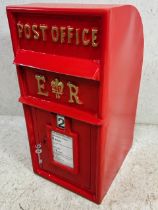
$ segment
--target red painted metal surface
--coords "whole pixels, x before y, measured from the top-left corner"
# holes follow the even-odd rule
[[[17,65],[32,67],[32,66],[38,69],[42,69],[48,71],[56,72],[57,73],[69,75],[77,77],[89,79],[94,80],[99,80],[99,63],[96,62],[98,61],[92,61],[92,60],[69,57],[54,55],[43,53],[29,51],[23,50],[19,50],[16,55],[14,62]]]
[[[125,5],[77,5],[69,4],[65,5],[55,4],[29,4],[31,5],[8,6],[7,11],[15,59],[21,95],[19,101],[23,104],[29,140],[33,168],[34,172],[99,204],[107,192],[122,163],[132,144],[135,119],[137,102],[141,73],[143,56],[143,31],[141,19],[137,10],[133,6]],[[67,137],[70,145],[72,139],[72,157],[73,167],[55,160],[55,137],[52,137],[52,132],[57,132],[61,138]],[[61,115],[65,117],[65,125],[64,129],[57,127],[57,115]],[[41,29],[41,25],[45,28]]]

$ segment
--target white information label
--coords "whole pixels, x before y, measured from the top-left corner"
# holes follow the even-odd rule
[[[52,139],[53,152],[54,160],[62,164],[72,168],[74,167],[73,158],[73,148],[72,137],[65,135],[61,134],[57,132],[52,131],[51,135]]]

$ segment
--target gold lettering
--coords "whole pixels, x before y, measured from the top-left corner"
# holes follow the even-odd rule
[[[46,33],[45,33],[48,28],[48,26],[46,25],[40,25],[40,27],[38,28],[40,28],[42,33],[42,37],[43,41],[46,41]]]
[[[83,28],[83,29],[75,27],[69,26],[71,25],[65,26],[60,26],[52,25],[50,29],[50,31],[48,31],[49,27],[47,24],[31,24],[31,25],[28,23],[24,24],[19,21],[18,20],[17,27],[17,36],[20,38],[25,37],[23,38],[30,39],[38,40],[41,38],[42,41],[46,41],[48,35],[51,36],[52,42],[56,43],[65,44],[63,43],[70,44],[75,44],[76,46],[81,44],[84,46],[91,46],[95,48],[98,47],[99,43],[99,31],[97,27],[87,28]]]
[[[60,27],[60,34],[61,44],[65,42],[65,40],[66,32],[65,34],[66,27]]]
[[[39,38],[39,34],[37,30],[38,26],[36,25],[32,25],[32,30],[34,34],[34,36],[33,36],[35,40],[38,40]]]
[[[79,45],[79,33],[80,29],[77,28],[76,31],[76,45]]]
[[[22,25],[19,21],[17,24],[18,34],[19,38],[22,38],[23,27],[23,23]]]
[[[75,30],[74,29],[73,27],[68,27],[68,44],[71,44],[72,43],[73,33],[71,33]]]
[[[87,46],[88,44],[89,46],[90,40],[91,39],[87,39],[85,38],[88,33],[89,33],[89,29],[84,28],[82,32],[82,41],[83,45]]]
[[[51,85],[52,89],[52,93],[54,93],[57,99],[60,99],[61,95],[63,95],[63,92],[64,86],[63,82],[59,81],[56,77],[53,81],[52,79]]]
[[[79,90],[78,86],[75,85],[69,82],[67,84],[68,88],[69,86],[70,94],[69,103],[73,103],[82,104],[82,103],[79,99],[78,94]]]
[[[43,92],[43,91],[45,88],[44,84],[45,82],[45,77],[40,75],[35,75],[36,81],[37,79],[37,84],[38,90],[37,94],[41,95],[48,96],[48,92]]]
[[[26,39],[30,39],[31,37],[31,28],[29,24],[25,24],[24,27],[24,32]]]
[[[92,29],[92,45],[93,47],[97,47],[98,46],[97,37],[98,29]]]
[[[54,26],[52,26],[51,35],[52,33],[52,41],[54,42],[58,42],[59,36],[59,32],[58,27]]]

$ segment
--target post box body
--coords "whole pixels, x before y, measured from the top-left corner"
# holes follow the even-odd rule
[[[141,19],[137,10],[133,6],[101,5],[85,5],[31,4],[30,5],[12,6],[7,6],[7,12],[11,34],[17,72],[21,95],[19,101],[23,104],[28,134],[33,167],[35,173],[87,198],[97,203],[101,202],[123,161],[132,144],[137,102],[141,73],[143,54],[143,33]]]

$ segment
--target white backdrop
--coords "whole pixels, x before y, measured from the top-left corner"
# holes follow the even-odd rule
[[[141,14],[143,21],[144,26],[145,44],[145,48],[143,70],[139,99],[137,114],[137,123],[143,123],[158,124],[158,0],[122,0],[77,0],[63,0],[59,1],[29,0],[1,0],[0,3],[0,114],[5,115],[22,115],[22,109],[21,105],[17,101],[19,94],[19,90],[16,75],[15,66],[12,64],[13,58],[11,43],[6,13],[5,9],[6,5],[26,3],[45,2],[68,3],[100,3],[107,4],[118,3],[133,4],[137,7]]]

